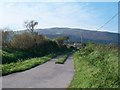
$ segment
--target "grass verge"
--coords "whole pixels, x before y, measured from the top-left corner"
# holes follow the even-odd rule
[[[108,45],[91,44],[88,45],[80,51],[78,51],[75,53],[74,54],[74,66],[75,72],[74,77],[69,87],[70,88],[118,88],[119,86],[120,80],[119,82],[118,67],[118,48],[116,46]]]
[[[2,74],[3,76],[6,75],[17,72],[24,71],[28,69],[32,68],[36,66],[44,63],[48,61],[57,55],[55,54],[50,54],[43,57],[37,58],[28,59],[23,61],[24,60],[20,60],[17,62],[12,62],[14,63],[0,65],[1,68],[2,66]]]
[[[66,54],[59,58],[55,63],[56,64],[64,64],[67,59],[69,55],[69,53],[66,53]]]

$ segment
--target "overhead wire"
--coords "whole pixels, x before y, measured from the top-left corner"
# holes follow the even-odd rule
[[[96,30],[99,30],[105,26],[107,25],[105,24],[107,24],[111,21],[117,16],[118,16],[120,12],[117,13],[113,16],[105,23]]]

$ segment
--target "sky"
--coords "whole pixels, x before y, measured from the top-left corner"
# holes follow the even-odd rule
[[[92,30],[96,30],[105,23],[118,12],[118,3],[116,2],[1,2],[0,5],[0,28],[9,28],[13,30],[21,30],[25,29],[24,25],[24,21],[29,20],[34,20],[38,22],[38,25],[35,27],[38,28],[42,28],[61,27],[78,28]],[[115,17],[115,18],[111,20],[108,24],[99,30],[98,31],[117,32],[118,32],[118,16]]]

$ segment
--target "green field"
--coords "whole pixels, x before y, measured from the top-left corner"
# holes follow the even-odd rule
[[[87,46],[81,50],[79,50],[75,53],[74,54],[74,66],[75,72],[74,77],[70,85],[69,84],[69,88],[117,88],[119,86],[119,82],[118,67],[118,48],[116,46],[112,45],[108,45],[94,44],[87,44]]]

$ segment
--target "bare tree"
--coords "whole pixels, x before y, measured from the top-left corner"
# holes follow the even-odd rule
[[[33,20],[29,21],[25,21],[24,24],[25,28],[26,27],[29,32],[33,33],[34,31],[35,26],[38,25],[38,22],[37,22]]]

